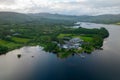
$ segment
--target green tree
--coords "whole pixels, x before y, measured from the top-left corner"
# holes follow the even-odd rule
[[[3,54],[5,54],[8,50],[8,48],[4,46],[0,45],[0,55]]]

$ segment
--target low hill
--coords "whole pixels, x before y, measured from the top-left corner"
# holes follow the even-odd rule
[[[111,15],[107,14],[108,15],[103,15],[95,16],[91,16],[84,18],[85,21],[90,22],[99,23],[112,24],[120,22],[120,14],[115,15]],[[82,20],[80,19],[80,21],[84,21]]]
[[[45,13],[40,13],[30,14],[26,14],[11,12],[0,12],[0,24],[7,24],[22,23],[26,23],[30,22],[28,23],[33,22],[31,23],[35,22],[39,23],[39,22],[43,23],[50,22],[55,22],[53,21],[60,22],[69,21],[74,22],[78,21],[85,22],[90,22],[99,23],[112,24],[119,23],[120,21],[120,14],[116,15],[111,15],[105,14],[107,15],[92,16],[82,16],[66,15],[55,14]]]
[[[29,15],[34,17],[35,18],[41,18],[52,19],[63,20],[76,21],[89,22],[100,23],[111,24],[120,22],[120,14],[114,15],[110,14],[112,15],[108,14],[104,15],[92,16],[86,16],[88,15],[81,16],[67,15],[54,14],[46,13],[39,13],[35,14],[29,14]]]
[[[31,16],[24,14],[12,12],[0,12],[0,24],[6,24],[13,23],[11,24],[18,23],[22,23],[27,22],[33,20],[33,18]]]

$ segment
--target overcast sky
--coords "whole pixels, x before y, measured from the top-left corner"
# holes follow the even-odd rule
[[[11,11],[25,13],[36,13],[43,12],[56,13],[61,14],[78,15],[93,15],[110,14],[120,14],[120,0],[0,0],[0,11]]]

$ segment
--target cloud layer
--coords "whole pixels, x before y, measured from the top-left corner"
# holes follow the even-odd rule
[[[108,0],[110,1],[106,0],[0,0],[0,11],[12,11],[16,12],[29,13],[37,13],[42,12],[57,13],[61,14],[78,15],[92,15],[109,14],[120,14],[120,1],[118,0]]]

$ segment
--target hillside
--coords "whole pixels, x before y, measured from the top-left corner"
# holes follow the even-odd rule
[[[91,16],[84,18],[85,21],[90,22],[99,23],[112,24],[120,22],[120,14],[116,15],[112,15],[106,14],[108,15],[103,15],[95,16]],[[79,20],[82,21],[82,19]]]
[[[57,14],[43,13],[27,14],[18,13],[12,12],[0,12],[0,24],[7,24],[22,23],[35,23],[33,22],[37,23],[35,22],[40,23],[44,23],[48,22],[46,23],[51,22],[49,23],[53,22],[51,23],[58,22],[62,23],[66,21],[67,21],[71,22],[69,21],[74,22],[78,21],[85,22],[92,22],[97,23],[112,24],[119,23],[120,21],[120,14],[116,15],[109,15],[105,14],[107,15],[92,16],[81,16],[63,15]]]
[[[78,16],[65,15],[57,14],[43,13],[38,13],[34,14],[27,14],[37,19],[41,19],[42,18],[46,19],[59,20],[64,20],[73,21],[77,21]]]
[[[70,23],[72,22],[73,24],[73,18],[72,20],[70,16],[68,17],[66,18],[68,19],[62,19],[67,16],[60,15],[58,16],[57,14],[57,16],[54,14],[49,14],[49,15],[44,13],[34,14],[25,14],[13,12],[0,12],[0,24],[19,24],[23,23],[21,24],[25,23],[26,24],[27,23],[34,24],[32,23],[37,24],[35,23],[40,24],[47,23],[47,24],[51,23],[58,24],[62,24],[67,21]],[[59,17],[63,16],[62,17],[62,18]]]
[[[67,15],[54,14],[46,13],[39,13],[35,14],[29,14],[29,15],[34,17],[35,18],[42,18],[51,19],[64,20],[75,21],[88,22],[100,23],[111,24],[117,23],[120,22],[120,14],[116,15],[112,15],[108,14],[104,15],[92,16],[86,16],[88,15],[81,16]]]
[[[11,24],[18,23],[22,23],[27,22],[33,20],[32,17],[25,14],[18,13],[12,12],[0,12],[0,24],[6,24],[13,23]]]

